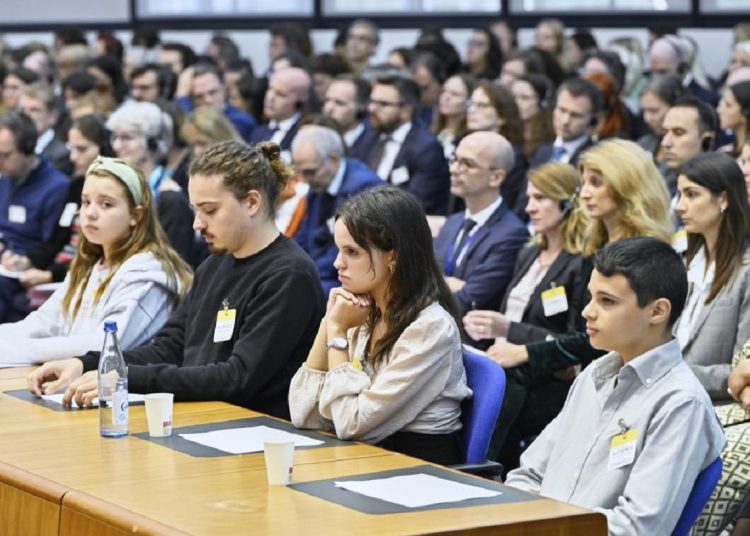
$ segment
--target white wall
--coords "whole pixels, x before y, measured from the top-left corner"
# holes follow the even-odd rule
[[[682,32],[696,39],[701,49],[701,55],[706,71],[713,76],[718,76],[725,68],[728,62],[732,39],[731,29],[687,29]],[[268,32],[259,30],[251,31],[228,31],[228,35],[237,41],[243,54],[252,60],[256,73],[264,72],[268,66],[267,54]],[[413,45],[419,33],[419,29],[390,29],[381,31],[381,42],[375,61],[385,61],[389,50],[396,47]],[[162,41],[178,41],[188,44],[198,51],[202,51],[212,35],[212,31],[178,31],[170,30],[161,32]],[[647,33],[645,29],[635,28],[609,28],[592,30],[600,45],[604,45],[614,37],[628,36],[637,37],[645,48],[647,41]],[[6,33],[3,38],[12,46],[19,46],[31,40],[38,40],[51,45],[52,41],[52,33]],[[316,51],[321,52],[330,50],[335,36],[335,30],[312,30],[312,39]],[[467,42],[471,33],[471,29],[446,29],[444,33],[455,45],[460,55],[464,55]],[[522,29],[519,33],[519,43],[521,47],[529,46],[533,40],[533,29]],[[129,43],[130,32],[115,32],[124,43]],[[0,2],[17,1],[21,0],[0,0]]]

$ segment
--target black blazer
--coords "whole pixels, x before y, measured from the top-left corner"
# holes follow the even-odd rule
[[[592,268],[590,260],[580,255],[572,255],[565,251],[561,251],[531,295],[523,314],[522,321],[510,323],[507,339],[510,343],[519,344],[545,339],[548,335],[552,336],[583,329],[584,324],[581,313],[588,282]],[[529,245],[520,252],[515,267],[513,276],[501,304],[500,311],[505,312],[510,292],[519,282],[528,271],[542,251],[538,245]],[[541,293],[557,285],[565,287],[569,310],[548,317],[544,314]]]

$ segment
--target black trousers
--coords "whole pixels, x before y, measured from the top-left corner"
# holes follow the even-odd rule
[[[393,434],[379,443],[378,446],[396,452],[423,459],[430,462],[445,465],[461,464],[465,461],[462,449],[459,431],[447,434],[429,434],[401,431]]]

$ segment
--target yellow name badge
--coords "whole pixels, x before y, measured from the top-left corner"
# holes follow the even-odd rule
[[[217,312],[216,324],[214,333],[213,342],[223,342],[231,339],[233,333],[236,317],[236,309],[224,309]]]
[[[634,461],[639,433],[637,429],[633,428],[615,436],[611,440],[608,468],[611,470],[626,466],[630,464]]]
[[[564,286],[558,286],[545,291],[541,293],[542,302],[545,316],[549,317],[566,311],[568,310],[568,303],[565,288]]]
[[[682,254],[687,251],[688,243],[687,233],[685,229],[681,229],[675,233],[672,238],[672,243],[673,249],[677,252]]]

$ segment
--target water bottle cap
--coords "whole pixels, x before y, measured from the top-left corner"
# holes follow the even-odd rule
[[[105,321],[104,326],[104,331],[107,332],[116,332],[117,330],[117,325],[116,321]]]

